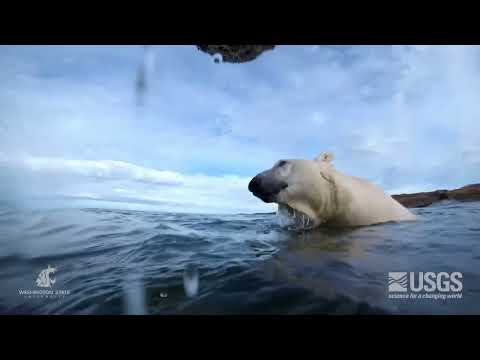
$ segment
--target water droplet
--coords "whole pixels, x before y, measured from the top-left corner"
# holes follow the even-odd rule
[[[151,46],[145,46],[144,49],[142,61],[140,64],[137,74],[136,88],[137,98],[137,104],[142,105],[145,94],[153,75],[155,59],[155,54],[151,48]]]
[[[219,53],[217,53],[213,55],[214,62],[217,63],[223,62],[223,56]]]
[[[188,297],[193,297],[197,295],[199,286],[199,275],[196,266],[190,264],[185,268],[184,272],[183,277],[184,288],[185,292]]]
[[[125,310],[128,315],[143,315],[147,314],[145,295],[145,289],[141,275],[132,273],[127,275],[123,284],[124,292]]]

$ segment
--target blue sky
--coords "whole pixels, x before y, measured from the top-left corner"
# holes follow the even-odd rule
[[[278,46],[252,62],[241,64],[216,64],[211,57],[197,50],[195,46],[153,46],[148,68],[147,89],[143,108],[136,107],[135,83],[138,70],[144,59],[142,46],[0,46],[0,190],[2,197],[18,202],[30,197],[72,197],[147,205],[166,210],[204,212],[237,212],[270,211],[275,208],[253,197],[247,190],[248,179],[281,158],[312,158],[322,151],[333,151],[335,167],[345,173],[366,178],[391,193],[418,191],[457,187],[480,180],[480,47],[474,46]]]

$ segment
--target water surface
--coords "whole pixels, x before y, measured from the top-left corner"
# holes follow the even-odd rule
[[[347,229],[320,229],[309,231],[292,231],[281,227],[275,214],[206,215],[97,208],[20,209],[5,205],[0,208],[0,313],[5,314],[356,314],[476,314],[480,312],[480,202],[443,202],[427,208],[413,210],[420,218],[415,222],[391,223]],[[446,300],[423,299],[419,300],[388,299],[387,273],[392,271],[422,272],[461,272],[463,276],[462,299]],[[40,289],[35,282],[39,273],[49,265],[56,268],[52,290],[69,290],[69,295],[51,297],[20,295],[20,289]]]

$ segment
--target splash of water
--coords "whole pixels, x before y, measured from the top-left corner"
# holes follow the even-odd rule
[[[303,213],[287,205],[279,205],[277,213],[277,221],[279,226],[291,230],[295,230],[299,231],[312,229],[314,225],[314,221],[310,217]]]

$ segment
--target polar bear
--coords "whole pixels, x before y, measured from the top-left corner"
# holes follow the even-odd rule
[[[298,159],[281,160],[275,163],[273,167],[258,174],[250,181],[248,188],[253,195],[268,203],[277,203],[279,213],[287,213],[292,216],[300,215],[310,228],[321,225],[332,226],[355,226],[368,225],[391,221],[415,220],[415,216],[408,210],[378,187],[362,179],[346,175],[336,170],[332,164],[333,155],[329,152],[322,152],[314,160]]]

